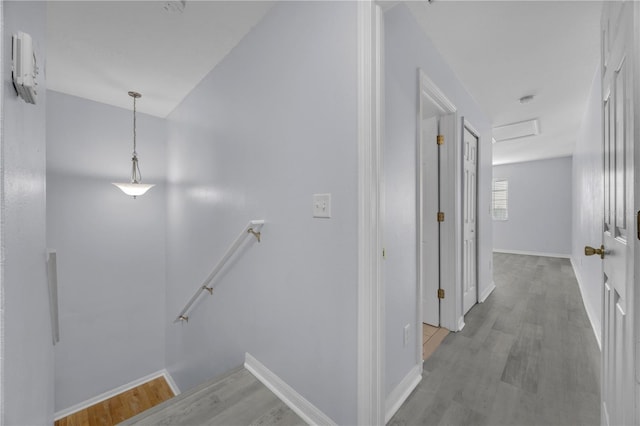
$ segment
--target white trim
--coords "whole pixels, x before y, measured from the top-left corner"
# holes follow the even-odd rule
[[[480,294],[479,299],[479,303],[484,303],[486,300],[490,295],[496,288],[495,282],[493,280],[486,289],[483,290],[482,294]]]
[[[5,327],[4,323],[5,317],[5,283],[4,274],[5,244],[4,240],[5,230],[5,224],[4,215],[5,207],[4,174],[4,154],[5,150],[4,127],[4,113],[5,109],[4,92],[4,83],[5,65],[0,68],[0,80],[3,82],[0,86],[0,424],[6,424],[5,419],[5,376],[4,372],[5,368]],[[4,18],[4,1],[0,1],[0,59],[0,63],[4,65],[4,33],[5,29]]]
[[[381,10],[386,13],[387,12],[402,2],[398,0],[376,0],[376,4],[380,6]]]
[[[168,384],[170,388],[173,392],[175,396],[181,394],[181,391],[171,375],[170,374],[167,369],[163,369],[162,372],[164,377]]]
[[[584,286],[583,281],[578,269],[577,264],[573,256],[570,260],[577,280],[583,303],[598,345],[600,351],[602,351],[601,336],[601,324],[597,321],[597,317],[592,306],[585,297]]]
[[[422,361],[419,364],[415,365],[395,388],[391,392],[387,398],[386,405],[385,424],[389,422],[389,421],[407,399],[420,382],[422,379]]]
[[[456,252],[458,245],[451,241],[457,238],[455,226],[457,214],[450,208],[450,203],[455,204],[457,198],[453,195],[453,199],[441,199],[441,208],[451,220],[446,220],[441,228],[440,245],[439,249],[441,258],[440,266],[441,280],[441,286],[448,296],[440,306],[440,325],[452,331],[460,331],[454,328],[459,327],[460,323],[456,318],[462,310],[461,292],[457,292],[457,286],[461,283],[457,267],[460,263],[460,257],[450,254]],[[422,122],[422,107],[424,97],[441,111],[439,116],[441,124],[445,117],[453,116],[451,127],[446,129],[440,128],[440,132],[445,136],[445,148],[440,153],[442,164],[446,166],[450,150],[456,151],[457,130],[456,107],[422,69],[419,69],[418,127]],[[421,240],[423,231],[422,224],[422,194],[423,190],[422,181],[421,148],[422,128],[418,129],[416,153],[417,157],[416,189],[417,227],[417,300],[417,317],[416,330],[420,330],[422,326],[423,315],[422,302],[422,284],[423,278],[422,263],[422,247]],[[421,333],[417,344],[417,358],[422,359]],[[452,191],[440,187],[441,194],[447,194]],[[453,178],[454,187],[460,179]],[[454,265],[451,265],[448,259],[453,259]]]
[[[462,331],[466,324],[465,324],[464,320],[464,316],[460,316],[458,319],[457,328],[458,329],[453,331],[459,332]]]
[[[54,414],[54,420],[56,421],[60,419],[99,403],[150,381],[159,377],[164,377],[175,395],[179,395],[180,391],[166,369],[163,369],[108,391],[67,408],[59,411]]]
[[[268,388],[292,410],[305,421],[308,425],[336,425],[337,423],[297,392],[290,386],[256,359],[248,353],[246,353],[244,367]]]
[[[495,253],[499,253],[512,254],[523,255],[536,256],[545,257],[564,258],[568,259],[572,258],[570,254],[554,253],[545,252],[527,251],[515,250],[495,249],[494,247],[493,252]]]
[[[381,50],[382,10],[370,1],[358,1],[357,6],[357,35],[358,57],[357,66],[358,88],[357,121],[358,131],[358,224],[357,351],[357,413],[356,424],[382,424],[384,419],[384,294],[381,270],[382,254],[381,190],[382,186],[382,111]]]
[[[456,107],[431,79],[427,75],[422,69],[419,70],[420,76],[420,91],[429,98],[436,107],[440,108],[442,114],[449,114],[457,111]]]

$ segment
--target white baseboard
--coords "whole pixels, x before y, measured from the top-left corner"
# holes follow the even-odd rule
[[[143,384],[159,377],[164,377],[170,387],[176,396],[181,392],[166,369],[163,369],[108,391],[65,409],[59,411],[54,414],[54,420],[58,420],[96,404],[111,398],[119,394],[127,391]]]
[[[301,395],[285,382],[256,359],[248,353],[246,353],[244,366],[250,372],[308,424],[313,425],[338,425],[333,420]]]
[[[422,362],[412,368],[409,372],[389,395],[386,399],[386,404],[385,423],[388,423],[393,416],[413,391],[422,379]]]
[[[552,253],[547,252],[525,251],[515,250],[495,249],[494,247],[493,252],[500,253],[527,255],[545,257],[563,258],[570,259],[571,255],[570,254]]]
[[[601,325],[596,319],[597,317],[591,305],[585,297],[584,286],[583,281],[580,274],[575,261],[572,257],[571,259],[571,263],[577,280],[583,303],[593,331],[596,338],[599,349],[602,351],[601,340]]]
[[[162,370],[163,375],[169,386],[173,392],[175,396],[180,395],[181,391],[173,379],[169,372],[165,369]]]
[[[491,293],[495,290],[496,286],[494,281],[492,281],[489,286],[485,289],[483,290],[482,294],[480,294],[478,302],[480,303],[484,303]]]
[[[465,326],[464,317],[465,316],[461,316],[458,321],[457,330],[454,331],[458,332],[462,331]]]

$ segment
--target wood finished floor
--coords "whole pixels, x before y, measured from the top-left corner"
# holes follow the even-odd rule
[[[494,258],[494,279],[497,288],[485,303],[477,305],[465,316],[466,327],[460,332],[449,334],[435,352],[424,364],[423,380],[391,420],[391,425],[600,425],[600,352],[584,308],[573,269],[567,259],[501,254],[495,253]]]
[[[439,327],[435,327],[428,324],[423,323],[423,360],[428,359],[435,351],[444,339],[450,332],[445,328]]]
[[[124,392],[106,400],[56,421],[54,426],[110,426],[115,425],[171,398],[175,395],[163,377],[159,377],[137,387]]]
[[[147,425],[151,426],[162,425],[178,426],[215,425],[233,426],[260,425],[306,425],[306,423],[248,371],[240,367],[221,378],[213,380],[182,394],[122,423],[121,425]]]

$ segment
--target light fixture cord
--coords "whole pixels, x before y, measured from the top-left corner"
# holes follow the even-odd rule
[[[136,97],[134,97],[133,100],[133,151],[134,157],[136,154]]]
[[[142,179],[142,177],[138,163],[137,153],[136,150],[137,146],[136,141],[136,98],[134,95],[133,100],[133,146],[132,169],[132,178],[131,176],[132,183],[139,183]]]

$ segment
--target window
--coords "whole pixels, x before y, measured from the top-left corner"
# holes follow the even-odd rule
[[[508,220],[508,179],[493,179],[492,194],[492,216],[494,220]]]

